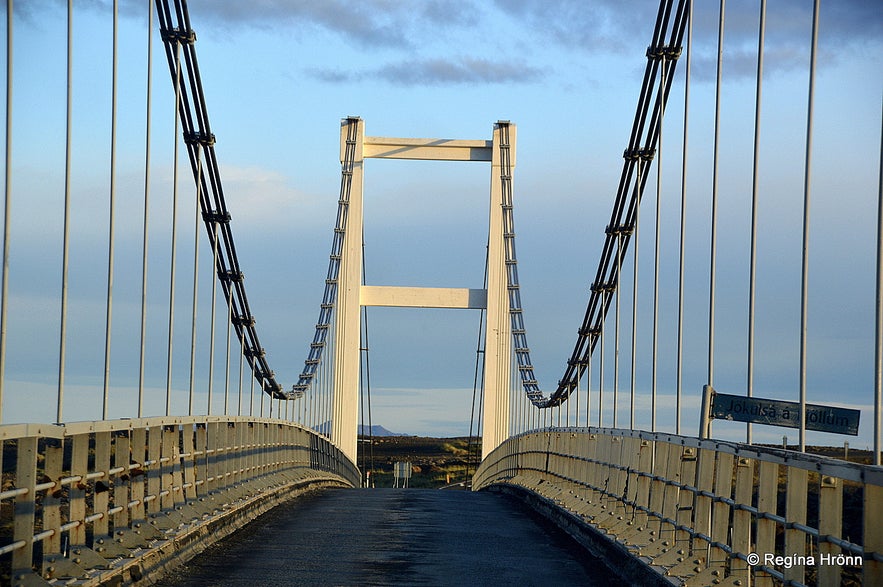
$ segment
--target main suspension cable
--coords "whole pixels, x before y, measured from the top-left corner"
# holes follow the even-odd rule
[[[325,284],[324,294],[313,340],[308,357],[305,361],[305,365],[297,383],[292,388],[292,392],[300,397],[309,389],[321,363],[327,340],[338,290],[338,282],[347,221],[356,148],[356,124],[347,124],[347,138],[345,144],[344,158],[341,164],[341,182],[337,216]],[[356,119],[347,119],[351,122]]]
[[[638,173],[632,189],[636,169],[653,159],[661,128],[661,116],[671,88],[687,22],[689,0],[680,0],[673,12],[674,0],[661,0],[651,45],[647,49],[648,60],[628,146],[623,153],[624,162],[616,198],[594,282],[574,349],[555,391],[547,396],[540,390],[535,378],[524,326],[518,281],[512,212],[511,169],[509,162],[508,123],[501,123],[500,149],[504,228],[504,249],[506,253],[507,286],[509,293],[512,334],[523,390],[533,404],[541,408],[560,406],[577,387],[577,383],[590,361],[594,348],[599,341],[605,319],[619,282],[620,262],[632,236],[639,206],[649,174]],[[660,75],[662,83],[655,83]]]
[[[185,0],[174,0],[174,20],[169,0],[156,0],[157,16],[173,83],[176,83],[176,54],[181,50],[183,59],[181,69],[186,71],[186,84],[181,81],[178,107],[183,136],[195,181],[198,186],[200,205],[208,238],[213,239],[217,230],[218,252],[215,270],[225,298],[231,305],[232,322],[254,376],[264,392],[277,399],[291,399],[293,394],[283,391],[267,361],[255,328],[255,320],[250,310],[230,225],[231,217],[226,204],[214,147],[215,137],[210,127],[195,49],[196,36],[190,24],[189,15]],[[200,147],[204,158],[200,173]]]

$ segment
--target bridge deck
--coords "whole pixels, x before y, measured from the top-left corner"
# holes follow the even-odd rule
[[[183,569],[161,582],[160,586],[201,585],[307,584],[312,585],[455,585],[507,584],[530,585],[620,585],[601,562],[587,555],[559,532],[540,523],[515,499],[500,495],[459,491],[377,489],[373,490],[331,490],[306,496],[272,511],[187,564]]]

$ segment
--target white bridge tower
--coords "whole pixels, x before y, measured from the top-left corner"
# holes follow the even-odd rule
[[[372,137],[364,135],[364,120],[349,117],[341,122],[340,158],[346,175],[351,168],[351,178],[337,288],[335,337],[332,441],[355,462],[357,450],[359,387],[361,306],[386,306],[422,308],[487,309],[484,363],[484,393],[482,459],[508,437],[512,339],[504,243],[502,157],[509,157],[505,164],[510,173],[515,165],[515,125],[504,122],[495,123],[492,140],[460,140]],[[407,287],[362,285],[363,181],[364,160],[371,158],[491,162],[491,180],[489,218],[488,275],[487,289]],[[501,130],[505,126],[508,153],[501,155]]]

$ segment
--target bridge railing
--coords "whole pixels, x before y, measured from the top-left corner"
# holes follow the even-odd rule
[[[110,569],[115,559],[132,558],[132,549],[146,548],[181,528],[288,486],[324,482],[344,486],[359,486],[358,468],[326,439],[307,429],[287,421],[230,416],[201,416],[113,420],[56,425],[25,424],[0,426],[3,480],[0,502],[0,576],[27,576],[34,569],[45,578],[89,576],[88,569]]]
[[[565,428],[526,432],[505,442],[482,463],[474,479],[474,488],[515,487],[531,492],[561,510],[575,523],[589,525],[666,576],[699,584],[721,583],[769,585],[786,583],[791,585],[880,584],[883,574],[883,468],[766,447],[684,437],[669,434],[601,428]]]

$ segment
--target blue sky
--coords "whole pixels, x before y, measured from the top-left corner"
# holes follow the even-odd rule
[[[569,357],[602,245],[643,72],[656,6],[648,1],[395,2],[390,0],[244,3],[192,0],[190,6],[202,79],[249,300],[272,368],[285,386],[292,384],[304,363],[321,299],[339,188],[338,129],[342,117],[361,115],[369,135],[488,139],[496,119],[518,124],[518,165],[515,172],[516,225],[525,318],[537,373],[544,388],[554,387]],[[850,1],[822,4],[813,156],[808,401],[868,407],[872,400],[874,228],[878,185],[883,57],[883,10],[877,2]],[[8,369],[3,421],[53,420],[57,363],[65,120],[65,7],[48,0],[16,3],[13,186]],[[810,11],[805,3],[769,3],[762,123],[756,395],[797,401],[800,243]],[[370,161],[366,168],[366,272],[370,284],[482,287],[490,169],[481,164]],[[103,356],[110,120],[110,2],[75,2],[72,266],[66,412],[71,421],[98,417]],[[468,432],[478,318],[477,312],[371,309],[370,325],[374,422],[400,432],[451,435]],[[730,394],[745,389],[747,269],[757,2],[727,2],[723,84],[716,387]],[[117,224],[111,416],[129,415],[136,382],[143,193],[147,2],[121,2]],[[696,403],[706,376],[708,259],[717,4],[700,3],[696,16],[688,166],[687,299],[684,427],[691,434],[698,425]],[[165,382],[173,95],[164,56],[155,30],[151,180],[149,410],[159,414]],[[659,428],[671,430],[684,65],[681,61],[664,132],[661,249]],[[182,164],[177,297],[182,306],[176,328],[175,389],[187,386],[193,233],[191,173]],[[649,356],[655,171],[642,212],[638,341],[639,364]],[[630,325],[622,323],[620,390],[629,392]],[[202,334],[198,381],[207,378],[207,344]],[[871,415],[866,410],[858,442],[870,445]],[[780,441],[783,430],[757,428],[758,439]],[[649,368],[638,367],[638,392],[650,389]],[[718,425],[721,437],[742,437],[742,427]],[[637,426],[649,428],[649,414],[641,399]],[[186,391],[178,391],[172,405],[186,411]],[[623,317],[630,315],[631,292],[624,286]],[[612,366],[605,371],[605,396],[612,391]],[[817,434],[818,442],[841,443],[841,438]]]

